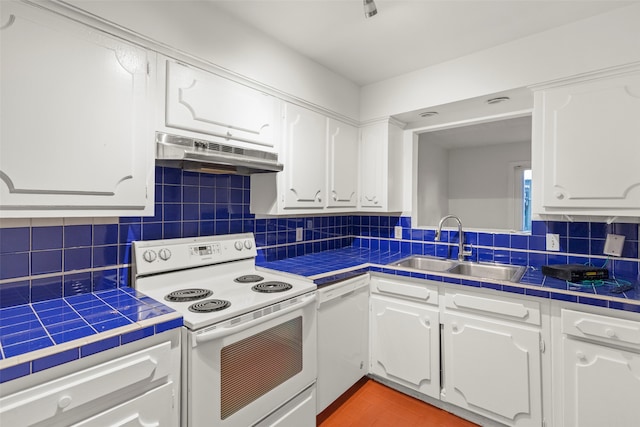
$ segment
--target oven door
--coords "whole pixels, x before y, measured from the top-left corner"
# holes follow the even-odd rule
[[[188,333],[185,358],[187,365],[187,391],[183,409],[187,410],[188,427],[214,426],[252,426],[286,403],[316,381],[316,293],[312,292],[221,323],[198,331]]]

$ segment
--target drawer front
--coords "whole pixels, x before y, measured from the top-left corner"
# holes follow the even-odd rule
[[[72,427],[101,427],[105,426],[120,427],[155,427],[176,425],[177,421],[173,416],[175,412],[177,403],[173,394],[173,384],[170,382],[147,392],[141,396],[103,412],[81,422],[72,425]]]
[[[438,305],[438,290],[437,286],[393,279],[389,279],[378,277],[372,277],[371,282],[371,291],[376,294],[405,298],[423,303]]]
[[[573,336],[611,344],[621,345],[635,349],[640,350],[640,322],[581,312],[566,309],[562,309],[561,314],[562,333]]]
[[[0,399],[0,424],[11,426],[35,424],[61,416],[81,406],[98,400],[112,393],[124,393],[130,388],[144,387],[154,381],[170,376],[172,364],[171,342],[165,342],[149,348],[45,383],[13,394]]]
[[[445,293],[445,307],[448,309],[458,310],[479,315],[487,315],[506,320],[533,325],[541,325],[541,311],[539,302],[527,300],[522,300],[499,296],[487,296],[462,292],[449,291]]]

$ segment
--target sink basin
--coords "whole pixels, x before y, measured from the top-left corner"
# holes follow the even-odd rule
[[[452,274],[467,276],[483,279],[491,279],[515,282],[519,282],[526,271],[526,267],[507,265],[461,261],[431,257],[427,256],[414,255],[393,263],[390,265],[432,272],[444,272]]]
[[[406,267],[421,270],[436,272],[443,272],[448,270],[457,264],[455,261],[446,259],[434,258],[414,255],[392,264],[392,265]]]
[[[525,272],[526,268],[521,266],[517,266],[493,264],[485,264],[462,262],[449,269],[448,272],[453,274],[457,274],[474,277],[518,282]]]

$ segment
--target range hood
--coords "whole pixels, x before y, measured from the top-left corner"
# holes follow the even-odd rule
[[[156,132],[156,163],[161,166],[175,167],[195,172],[246,175],[257,173],[279,172],[283,170],[283,165],[278,162],[277,154],[259,150],[245,149],[210,141]]]

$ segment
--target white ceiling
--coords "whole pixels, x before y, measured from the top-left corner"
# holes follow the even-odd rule
[[[495,46],[633,3],[629,1],[605,0],[505,0],[497,1],[475,0],[375,0],[379,14],[367,20],[364,16],[362,0],[208,0],[222,11],[264,33],[359,85],[366,85]]]
[[[420,143],[437,144],[447,149],[456,148],[461,148],[523,142],[531,142],[531,116],[520,117],[502,120],[445,129],[421,134],[420,139]]]

